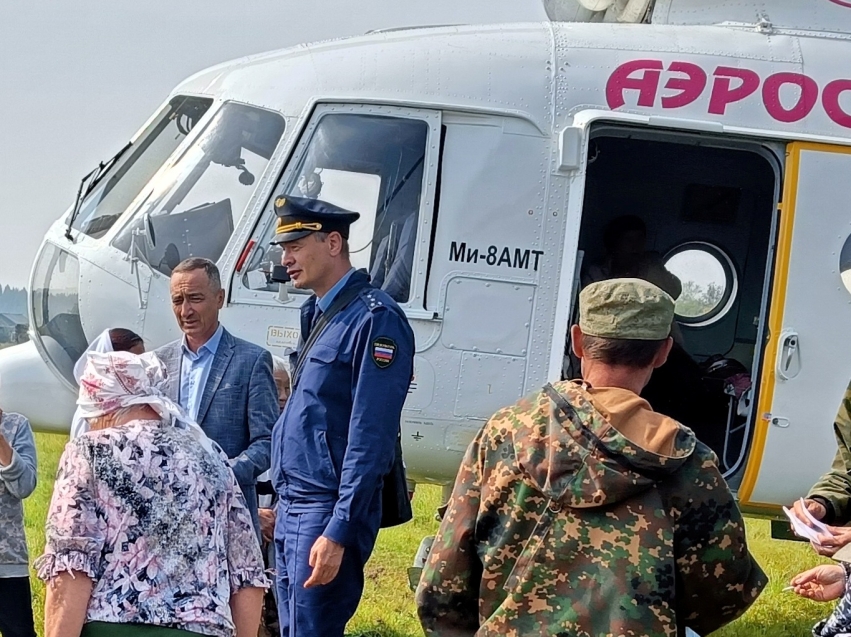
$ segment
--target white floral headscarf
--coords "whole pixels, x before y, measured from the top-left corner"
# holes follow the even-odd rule
[[[85,368],[89,353],[94,351],[103,353],[112,352],[113,348],[109,329],[106,329],[94,339],[87,348],[83,355],[78,359],[74,366],[73,370],[74,380],[79,384]],[[88,421],[81,413],[78,407],[73,417],[69,435],[73,439],[89,430],[89,425]]]
[[[110,330],[106,329],[95,338],[89,345],[84,353],[75,364],[73,371],[74,377],[78,384],[84,372],[89,352],[95,352],[106,353],[114,351],[110,334]]]
[[[202,447],[219,456],[220,451],[182,407],[167,396],[163,390],[167,376],[166,369],[155,353],[150,352],[139,355],[128,352],[107,352],[89,351],[86,355],[86,362],[80,381],[80,388],[77,402],[79,414],[85,418],[93,418],[109,414],[133,405],[149,405],[164,421],[174,419],[186,427],[198,440]]]

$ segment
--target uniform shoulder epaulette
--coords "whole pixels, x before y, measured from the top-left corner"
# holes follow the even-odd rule
[[[365,304],[370,311],[375,312],[386,309],[391,306],[388,302],[389,297],[382,291],[378,289],[370,287],[367,287],[359,296],[360,300]]]

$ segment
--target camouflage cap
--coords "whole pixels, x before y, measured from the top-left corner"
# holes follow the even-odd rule
[[[669,336],[674,316],[674,301],[671,296],[658,287],[641,279],[613,279],[593,283],[580,292],[579,305],[580,314],[579,325],[583,333],[592,336],[608,338],[636,340],[663,340]]]

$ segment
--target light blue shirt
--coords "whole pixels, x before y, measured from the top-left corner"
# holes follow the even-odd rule
[[[180,383],[179,404],[186,410],[193,420],[197,420],[199,408],[215,355],[219,346],[224,327],[220,324],[217,330],[207,342],[199,348],[197,352],[193,352],[188,348],[184,337],[182,347],[182,355],[180,371]]]
[[[317,299],[317,304],[320,310],[325,313],[331,305],[336,297],[346,284],[356,269],[352,268],[322,297]]]

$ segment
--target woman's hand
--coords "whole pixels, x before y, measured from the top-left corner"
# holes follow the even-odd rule
[[[275,509],[267,508],[258,508],[258,514],[263,540],[267,542],[272,542],[274,539],[274,531],[276,520],[276,513]]]
[[[844,568],[839,565],[822,565],[804,572],[793,578],[790,582],[795,593],[802,597],[817,601],[831,601],[839,598],[845,593],[846,581]]]

